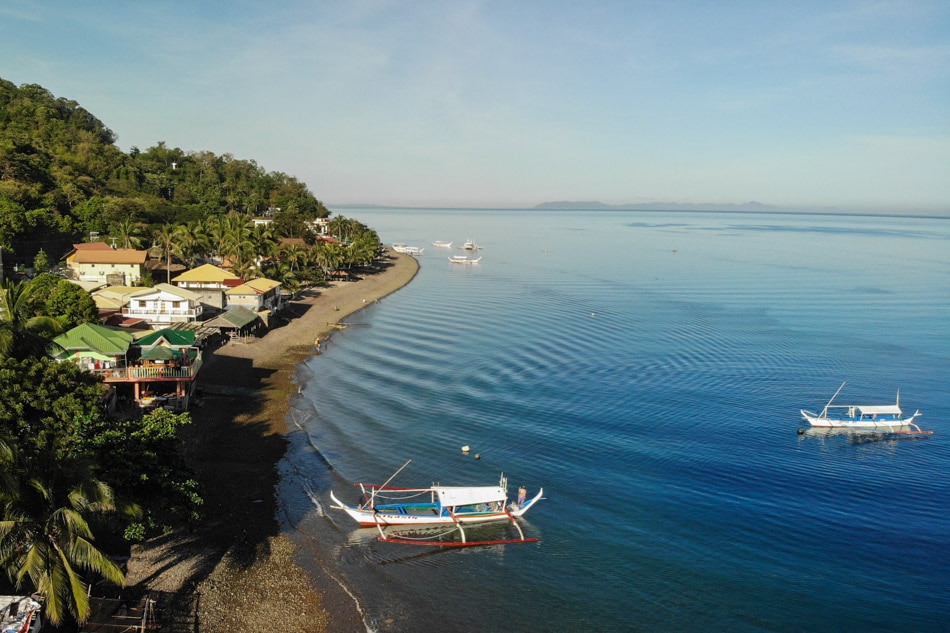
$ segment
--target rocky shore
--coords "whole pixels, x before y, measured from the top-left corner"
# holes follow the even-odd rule
[[[353,600],[331,579],[316,583],[294,563],[293,545],[280,531],[276,518],[277,464],[286,451],[287,416],[294,387],[294,368],[315,350],[315,339],[326,340],[336,322],[406,285],[418,271],[418,262],[408,255],[392,253],[379,272],[305,293],[285,309],[283,318],[262,337],[229,343],[208,355],[199,380],[204,405],[192,411],[194,422],[183,430],[186,457],[201,483],[205,502],[200,523],[192,530],[182,529],[134,547],[128,566],[128,585],[156,599],[163,631],[187,631],[191,633],[236,633],[275,630],[309,633],[366,631]]]

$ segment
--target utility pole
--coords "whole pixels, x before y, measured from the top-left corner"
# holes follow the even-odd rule
[[[0,283],[4,282],[4,270],[3,265],[2,250],[3,250],[1,245],[0,248]]]

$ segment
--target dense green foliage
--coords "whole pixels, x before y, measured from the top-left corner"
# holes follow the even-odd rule
[[[0,441],[13,448],[25,460],[48,453],[60,458],[90,459],[94,466],[95,475],[110,486],[119,498],[140,505],[144,515],[133,523],[119,526],[122,530],[141,535],[164,531],[174,524],[196,519],[201,500],[197,487],[179,451],[179,429],[190,422],[190,415],[158,410],[147,415],[127,420],[111,420],[105,414],[102,404],[107,388],[98,377],[71,363],[59,363],[45,359],[0,359]]]
[[[0,503],[0,564],[15,583],[33,583],[31,588],[59,601],[60,617],[70,614],[81,620],[86,612],[79,569],[91,570],[119,583],[122,577],[103,554],[93,546],[92,521],[101,529],[136,541],[168,530],[174,525],[195,520],[202,500],[196,483],[180,453],[179,429],[190,422],[190,416],[161,410],[125,421],[108,419],[102,405],[107,389],[98,377],[71,363],[58,363],[47,358],[18,360],[10,358],[0,360]]]
[[[14,251],[18,262],[29,265],[41,247],[55,260],[64,254],[66,245],[91,232],[119,237],[125,229],[139,224],[154,228],[163,224],[181,225],[236,211],[244,215],[259,215],[270,209],[280,209],[305,220],[330,216],[326,207],[298,180],[281,172],[267,172],[252,160],[239,160],[228,154],[218,156],[210,152],[188,152],[159,143],[143,152],[135,148],[125,154],[116,145],[114,132],[74,101],[56,97],[38,85],[17,86],[0,78],[0,247]]]
[[[5,446],[0,459],[5,470],[0,485],[0,566],[19,588],[41,593],[45,597],[44,614],[55,626],[70,620],[83,622],[91,612],[88,596],[89,581],[83,578],[83,572],[92,572],[118,585],[124,584],[124,575],[118,565],[94,544],[90,521],[113,513],[118,509],[111,487],[96,478],[91,461],[83,456],[62,455],[49,449],[33,454]]]

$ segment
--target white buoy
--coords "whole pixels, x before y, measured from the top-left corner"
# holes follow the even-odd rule
[[[467,445],[465,445],[461,447],[461,449],[462,453],[466,453],[466,454],[470,451],[470,447]]]

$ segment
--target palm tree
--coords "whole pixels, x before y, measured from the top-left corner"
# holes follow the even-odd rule
[[[112,226],[111,232],[122,244],[122,248],[128,249],[131,248],[139,248],[142,244],[142,225],[134,220],[129,214],[121,219]]]
[[[0,356],[8,356],[17,358],[36,357],[44,356],[52,338],[63,330],[60,324],[55,318],[36,314],[30,285],[22,282],[4,282],[0,287]]]
[[[341,240],[345,241],[348,236],[351,223],[347,218],[341,215],[338,215],[329,221],[327,228],[330,234]]]
[[[183,227],[166,223],[153,232],[154,244],[161,250],[166,261],[166,283],[170,283],[172,257],[181,253],[181,243],[183,236]]]
[[[219,253],[223,257],[230,258],[233,266],[237,268],[247,268],[249,261],[255,253],[254,230],[254,224],[250,219],[235,212],[229,212],[222,220],[225,227]]]
[[[180,228],[179,235],[179,245],[182,255],[191,267],[195,265],[199,257],[206,255],[210,249],[210,238],[204,225],[198,221],[192,221]]]
[[[71,616],[81,623],[89,617],[88,583],[82,576],[82,571],[93,572],[119,586],[125,585],[124,575],[119,567],[93,544],[94,538],[87,520],[95,515],[111,512],[115,507],[112,491],[108,485],[94,478],[90,464],[85,460],[52,455],[47,451],[31,459],[21,459],[15,462],[15,475],[6,477],[0,490],[0,507],[3,519],[0,523],[0,565],[18,588],[27,585],[45,597],[45,613],[54,624],[60,625]]]

